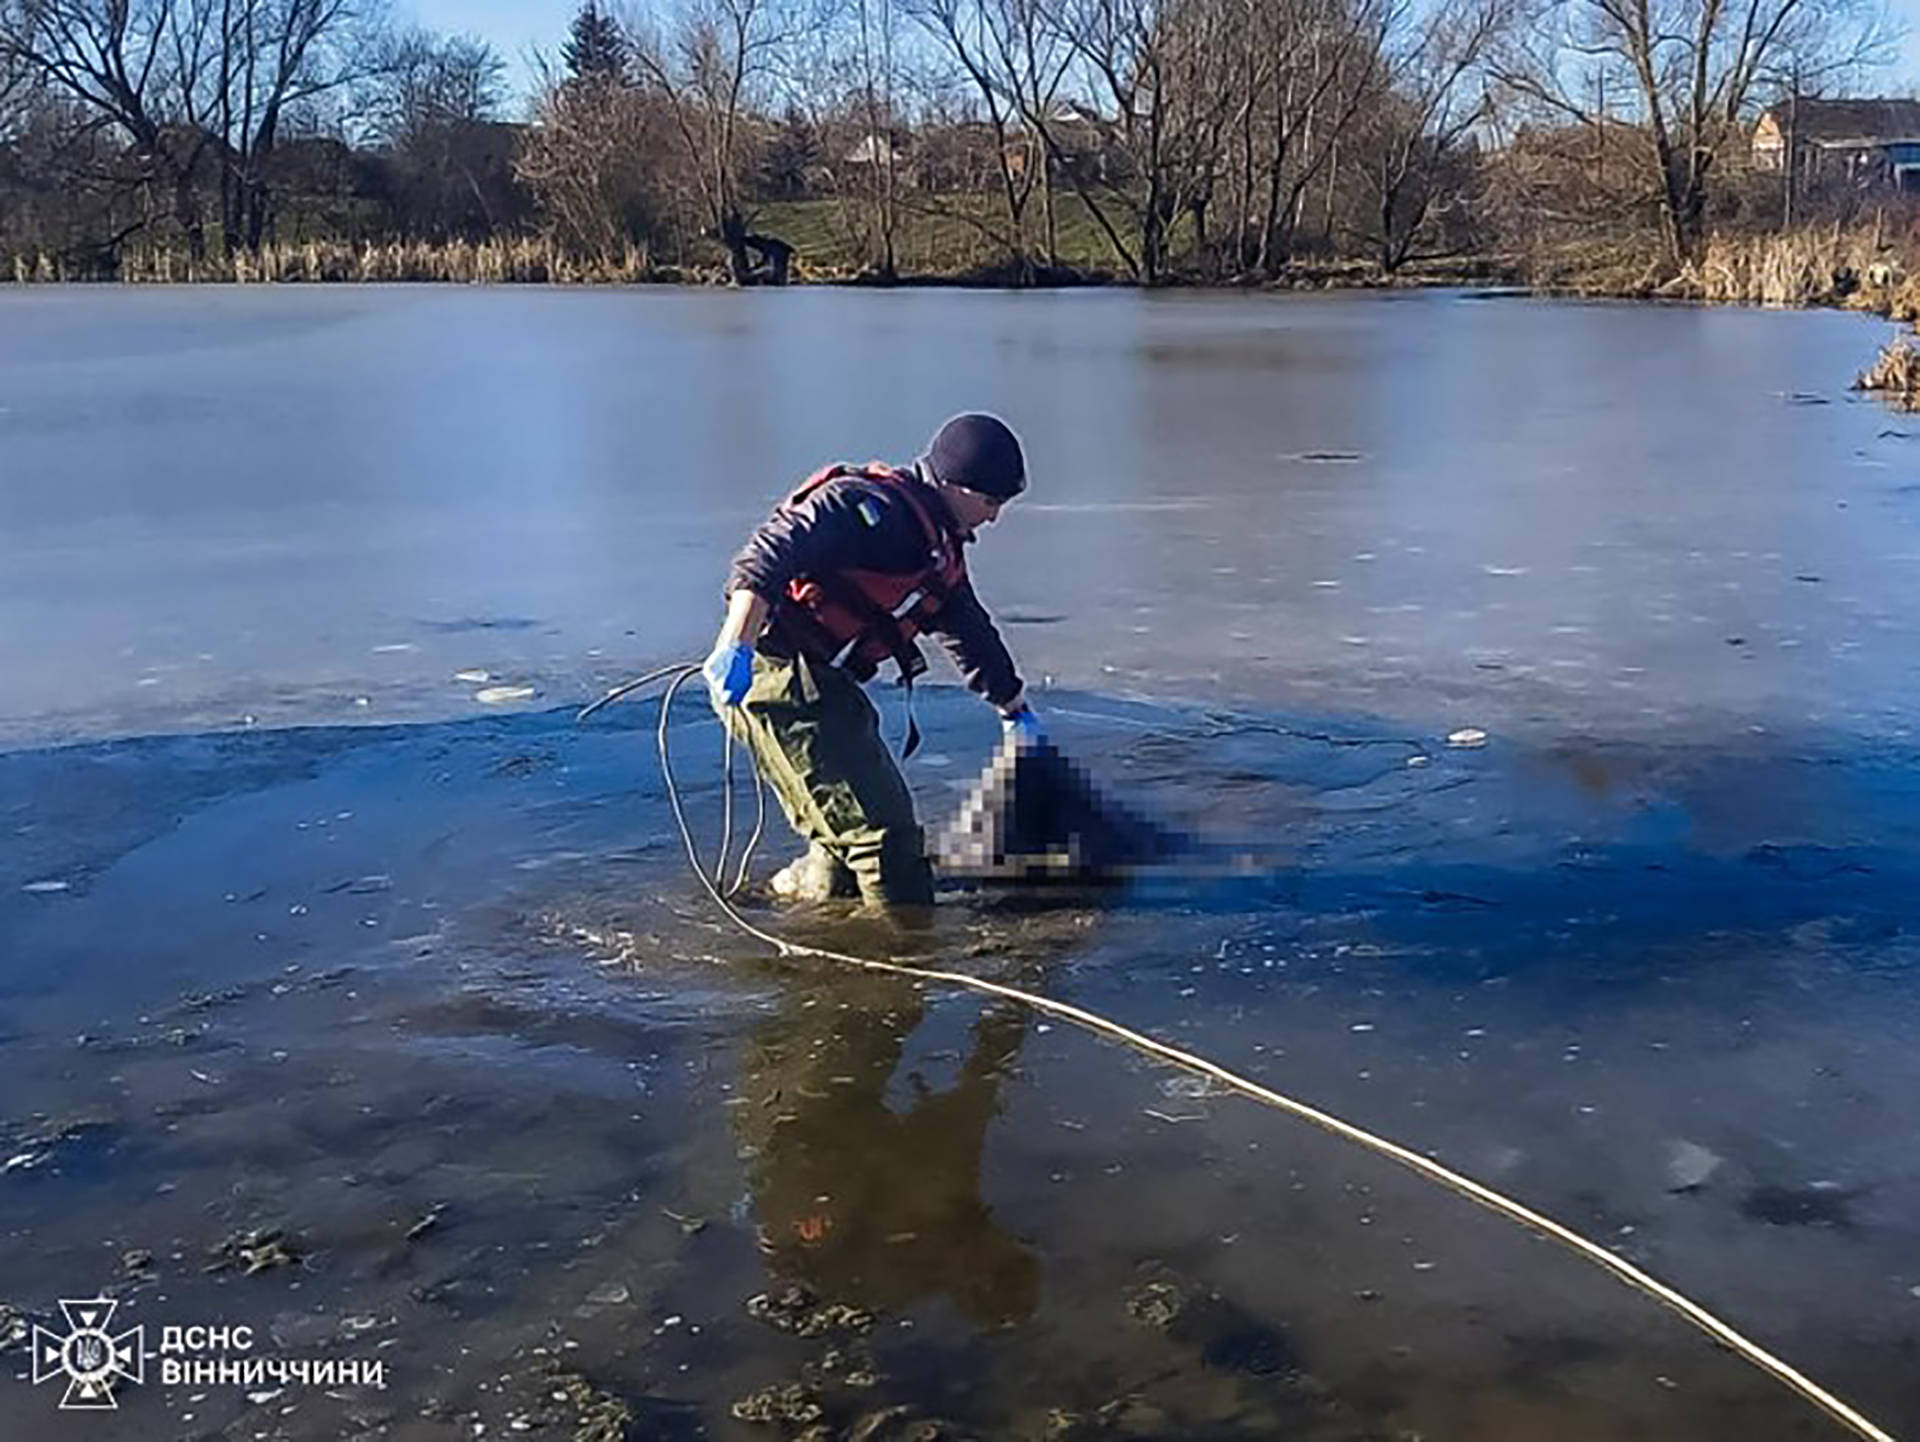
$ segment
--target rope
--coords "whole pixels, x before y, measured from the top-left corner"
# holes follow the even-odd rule
[[[661,703],[657,739],[662,776],[690,865],[715,904],[744,933],[771,946],[780,956],[808,956],[926,983],[956,987],[1006,999],[1064,1021],[1212,1081],[1379,1155],[1497,1214],[1548,1237],[1660,1303],[1802,1397],[1852,1433],[1871,1442],[1898,1441],[1849,1404],[1694,1301],[1637,1266],[1551,1218],[1439,1162],[1320,1109],[1240,1075],[1208,1059],[1176,1047],[1077,1006],[977,976],[857,956],[786,940],[756,926],[740,913],[702,869],[672,771],[667,722],[678,689],[700,669],[689,665],[655,672],[647,680],[673,675]]]
[[[723,799],[722,806],[723,819],[721,840],[712,873],[716,881],[723,885],[730,851],[733,825],[733,773],[734,741],[732,719],[723,717],[724,742],[722,776]],[[730,888],[728,895],[734,894]]]
[[[722,722],[725,738],[723,769],[723,835],[713,874],[716,884],[724,878],[732,837],[734,748],[735,736],[733,725],[729,719]],[[766,815],[766,781],[756,762],[754,769],[755,775],[756,816],[754,828],[741,855],[734,882],[725,889],[728,897],[736,896],[745,885],[752,856],[764,831]]]
[[[673,677],[678,681],[700,667],[682,662],[662,667],[614,687],[576,713],[575,724],[583,723],[604,708],[662,679]],[[755,763],[756,815],[754,828],[742,853],[734,882],[727,889],[727,896],[736,895],[744,887],[753,854],[764,833],[766,817],[766,781]],[[731,844],[733,785],[733,729],[726,725],[726,747],[723,771],[724,800],[722,841],[714,872],[716,878],[723,877]],[[694,870],[706,880],[697,863]],[[669,775],[667,782],[670,789],[673,783]],[[687,835],[683,821],[681,834]]]

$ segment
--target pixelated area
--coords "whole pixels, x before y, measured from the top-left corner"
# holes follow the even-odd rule
[[[1047,742],[1023,744],[1011,737],[1004,742],[952,822],[937,837],[932,851],[942,874],[963,879],[1018,881],[1079,881],[1113,879],[1128,868],[1165,853],[1171,843],[1168,835],[1102,796],[1082,768]]]

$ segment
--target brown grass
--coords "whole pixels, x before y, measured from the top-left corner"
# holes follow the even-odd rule
[[[112,279],[134,283],[225,282],[229,283],[418,282],[483,283],[618,284],[724,280],[722,271],[654,265],[644,250],[630,248],[615,258],[575,256],[544,237],[502,237],[484,241],[360,243],[325,241],[268,245],[256,254],[246,252],[194,262],[176,249],[130,249],[122,254],[117,269],[103,274],[100,266],[41,254],[10,257],[10,278],[19,283]]]
[[[1675,268],[1658,234],[1648,229],[1611,233],[1562,242],[1528,258],[1527,277],[1539,289],[1550,292],[1787,307],[1846,306],[1906,318],[1920,318],[1920,236],[1891,234],[1872,224],[1843,228],[1829,224],[1773,233],[1715,233],[1696,264]]]
[[[1887,242],[1876,228],[1819,226],[1778,234],[1714,236],[1698,264],[1674,275],[1654,235],[1636,232],[1566,244],[1528,259],[1524,278],[1542,291],[1795,307],[1843,305],[1920,323],[1920,234]],[[20,283],[109,280],[143,283],[219,282],[236,283],[409,282],[585,284],[726,283],[720,264],[680,267],[655,264],[645,250],[630,247],[616,257],[575,255],[545,236],[520,236],[473,242],[355,242],[324,240],[269,245],[261,251],[193,262],[177,249],[128,248],[114,267],[47,254],[0,255],[0,279]],[[903,229],[902,272],[920,279],[993,280],[981,267],[992,250],[974,232],[916,217]],[[863,268],[834,243],[825,202],[769,208],[769,229],[796,237],[795,278],[804,282],[861,279]],[[1333,288],[1382,282],[1357,261],[1349,265],[1302,266],[1289,284]],[[1470,283],[1523,268],[1490,260],[1415,279]],[[1074,214],[1074,258],[1093,274],[1094,248],[1083,233],[1085,216]]]
[[[1659,235],[1637,227],[1618,227],[1564,235],[1529,246],[1519,260],[1526,283],[1542,293],[1581,296],[1642,298],[1652,296],[1671,272]]]
[[[1888,244],[1877,227],[1820,226],[1771,235],[1713,237],[1692,279],[1698,297],[1707,301],[1789,307],[1837,305],[1887,314],[1920,301],[1920,256],[1910,245]]]
[[[1920,266],[1916,266],[1914,274],[1908,276],[1893,288],[1888,298],[1887,313],[1892,319],[1910,323],[1920,326]]]
[[[1896,339],[1885,348],[1873,367],[1856,380],[1854,388],[1879,393],[1896,405],[1908,411],[1920,410],[1920,347],[1905,339]]]

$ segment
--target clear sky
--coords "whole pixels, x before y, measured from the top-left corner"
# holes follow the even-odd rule
[[[508,64],[510,83],[518,92],[530,91],[533,78],[532,53],[539,48],[556,57],[579,0],[395,0],[403,18],[409,14],[418,23],[437,32],[472,34],[490,43]],[[1907,30],[1898,61],[1871,88],[1887,94],[1920,94],[1920,0],[1886,0],[1893,19]]]
[[[488,42],[507,63],[509,83],[517,92],[529,92],[533,82],[532,53],[538,48],[555,59],[580,0],[395,0],[397,14],[438,33],[468,33]],[[1920,6],[1920,0],[1902,0],[1907,4]]]
[[[1888,9],[1894,22],[1905,29],[1905,36],[1900,48],[1900,59],[1885,73],[1885,93],[1920,96],[1920,0],[1888,0]]]

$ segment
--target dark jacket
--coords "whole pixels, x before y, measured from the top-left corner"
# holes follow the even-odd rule
[[[926,534],[913,510],[884,485],[850,475],[823,484],[793,505],[783,505],[754,531],[732,563],[726,591],[750,590],[769,602],[771,621],[760,647],[771,655],[791,657],[799,653],[797,638],[783,630],[780,619],[790,581],[851,569],[908,575],[926,564]],[[968,579],[926,625],[950,655],[968,687],[1001,706],[1019,694],[1023,685],[1007,648]],[[960,528],[937,490],[909,471],[927,514],[961,546],[973,539]]]

